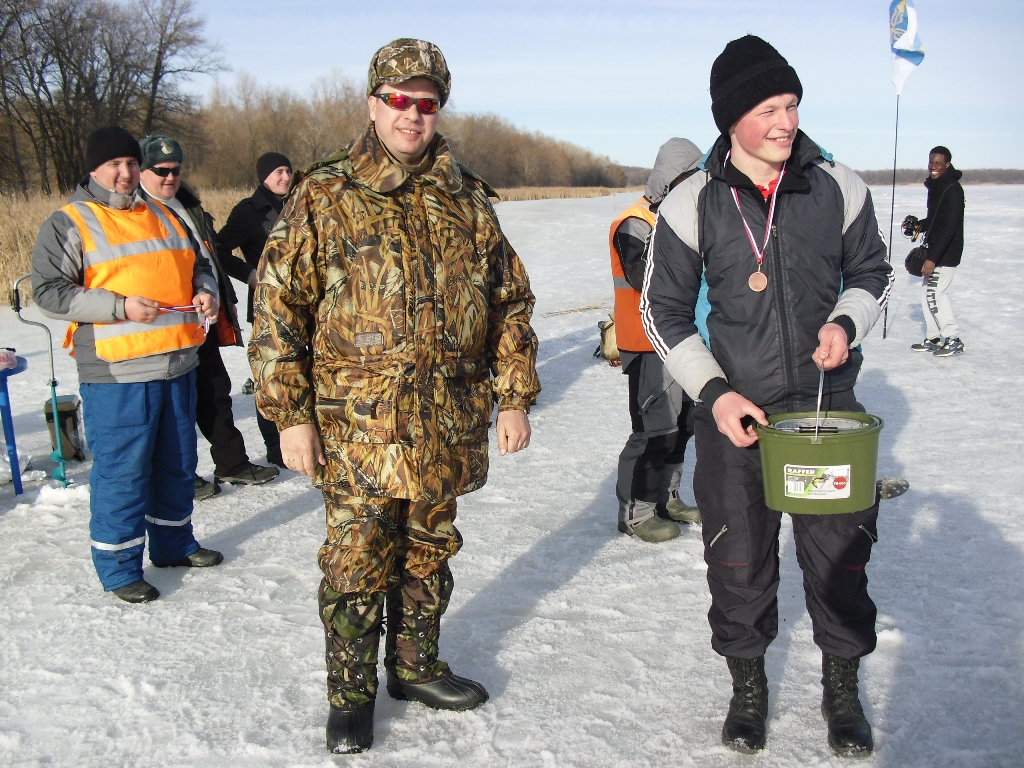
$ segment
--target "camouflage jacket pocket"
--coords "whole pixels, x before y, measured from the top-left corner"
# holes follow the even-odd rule
[[[397,436],[398,416],[396,402],[399,389],[397,379],[390,375],[355,369],[329,371],[322,368],[318,370],[318,393],[316,399],[316,420],[326,443],[357,442],[393,443],[399,441]]]
[[[445,386],[450,406],[442,416],[451,418],[447,424],[442,424],[440,432],[446,445],[452,446],[485,443],[495,400],[489,373],[470,376],[462,376],[446,379]]]
[[[353,251],[345,254],[345,267],[337,273],[348,277],[332,281],[332,300],[324,304],[318,324],[318,330],[327,348],[320,351],[329,359],[346,359],[363,364],[404,352],[409,330],[406,283],[403,271],[400,235],[384,233],[366,236],[356,244]]]

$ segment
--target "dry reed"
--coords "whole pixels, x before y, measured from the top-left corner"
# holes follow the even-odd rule
[[[0,194],[0,285],[4,286],[0,294],[0,302],[7,303],[10,288],[15,278],[30,271],[32,250],[40,227],[47,218],[64,204],[65,199],[58,195],[46,196],[39,194],[26,196]],[[641,188],[572,187],[521,187],[497,190],[504,201],[521,201],[563,198],[581,198],[611,195],[626,191],[637,191]],[[202,191],[203,206],[214,217],[217,228],[223,227],[232,208],[238,201],[251,194],[251,189],[229,188]]]

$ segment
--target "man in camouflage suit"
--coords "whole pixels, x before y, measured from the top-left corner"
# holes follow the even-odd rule
[[[329,717],[326,736],[332,752],[357,752],[370,747],[382,616],[388,612],[384,661],[389,695],[442,709],[469,710],[488,699],[483,685],[455,676],[438,656],[440,622],[454,586],[448,562],[463,542],[454,524],[457,496],[480,488],[487,478],[489,419],[496,399],[499,453],[516,452],[529,444],[528,411],[540,389],[535,367],[537,343],[530,321],[534,299],[524,267],[502,233],[488,196],[496,196],[488,185],[455,160],[445,139],[435,131],[438,110],[449,97],[450,75],[439,48],[425,41],[399,39],[380,49],[370,63],[368,89],[370,124],[346,150],[298,175],[261,261],[249,358],[257,384],[257,408],[281,430],[282,455],[288,467],[311,476],[326,501],[327,538],[317,557],[324,575],[318,598],[327,641]]]

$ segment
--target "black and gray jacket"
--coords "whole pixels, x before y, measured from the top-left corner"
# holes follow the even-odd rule
[[[691,397],[710,405],[724,392],[735,390],[769,413],[785,412],[814,401],[820,372],[810,356],[818,345],[817,333],[826,322],[836,322],[846,329],[851,348],[849,361],[824,375],[826,394],[853,389],[863,358],[857,347],[880,316],[894,278],[867,187],[853,171],[837,163],[800,131],[779,190],[775,217],[762,268],[768,278],[768,289],[757,294],[748,287],[748,277],[758,266],[730,189],[736,186],[748,225],[758,241],[766,227],[768,206],[754,184],[728,162],[729,139],[719,138],[706,160],[707,173],[697,173],[675,188],[661,205],[650,248],[641,308],[646,334],[674,377]],[[706,343],[697,327],[706,324]]]

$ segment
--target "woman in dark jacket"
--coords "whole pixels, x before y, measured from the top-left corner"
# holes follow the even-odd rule
[[[224,270],[232,278],[248,285],[247,321],[253,323],[253,294],[257,281],[257,269],[268,235],[279,217],[292,175],[292,164],[284,154],[269,152],[257,159],[256,168],[260,183],[251,197],[242,200],[234,207],[225,225],[217,234],[217,253]],[[267,462],[284,467],[280,451],[278,430],[274,424],[266,420],[257,412],[257,422],[267,448]],[[240,258],[232,253],[237,247],[245,258]]]

